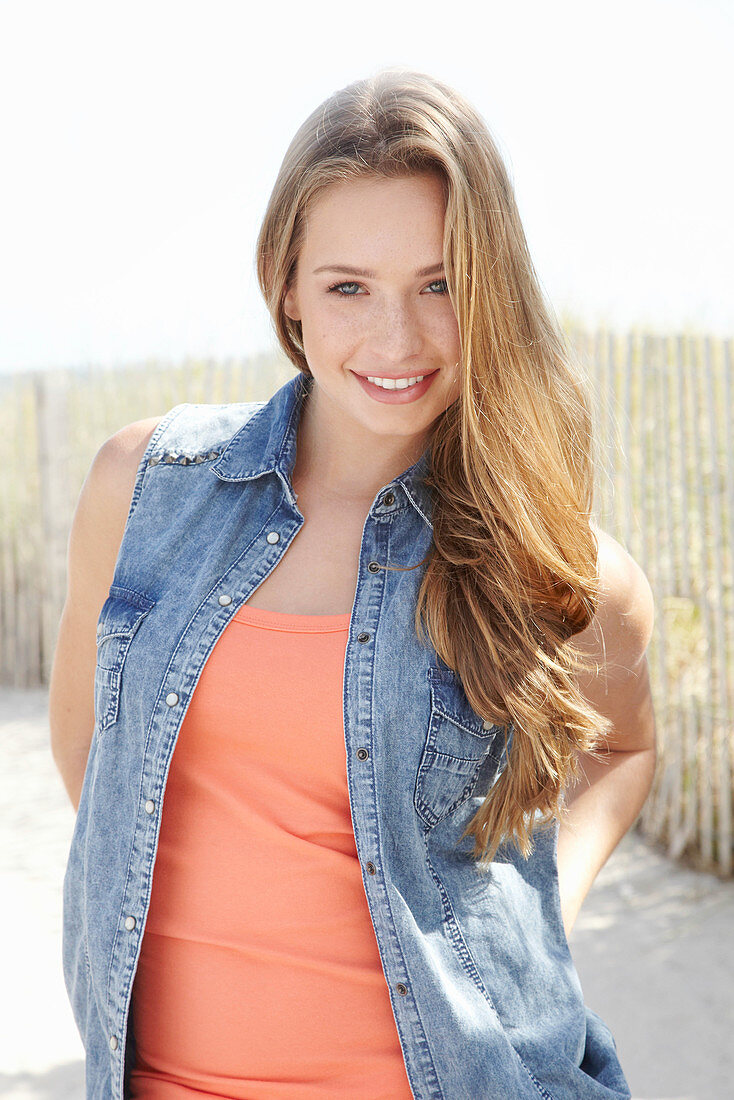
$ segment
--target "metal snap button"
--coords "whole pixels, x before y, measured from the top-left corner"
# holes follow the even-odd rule
[[[401,995],[406,995],[408,992],[407,986],[403,982],[398,982],[396,986],[397,992]]]
[[[370,634],[366,632],[361,632],[357,637],[358,642],[363,643],[367,642],[370,638]]]
[[[394,504],[395,500],[395,496],[392,492],[388,492],[382,499],[382,504],[388,506]]]
[[[279,533],[276,531],[272,531],[267,534],[266,539],[269,544],[275,544],[279,541],[280,537]]]
[[[174,692],[170,692],[166,697],[166,702],[169,706],[173,706],[177,704],[179,700],[179,695]]]
[[[365,866],[366,871],[371,875],[375,875],[377,870],[375,865],[372,861],[368,861]]]
[[[369,754],[367,749],[360,747],[356,752],[357,757],[362,761],[368,759]]]
[[[368,562],[367,570],[371,573],[376,573],[379,571],[380,567],[379,563],[375,561]]]
[[[223,606],[227,606],[231,604],[232,600],[231,596],[225,594],[221,594],[218,599],[219,604]]]

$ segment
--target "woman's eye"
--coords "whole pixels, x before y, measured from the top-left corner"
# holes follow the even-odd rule
[[[345,290],[342,288],[355,288],[359,289],[359,284],[355,282],[341,282],[328,287],[328,293],[336,293],[340,296],[345,297],[353,297],[357,295],[350,290]]]
[[[359,296],[360,284],[352,281],[336,283],[328,287],[328,292],[344,298]],[[439,279],[430,283],[428,289],[438,288],[431,293],[445,294],[448,290],[446,279]]]
[[[445,279],[439,279],[429,284],[429,287],[434,287],[438,286],[441,293],[447,293],[448,289],[447,280]]]

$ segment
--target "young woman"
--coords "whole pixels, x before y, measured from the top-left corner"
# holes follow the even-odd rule
[[[87,1097],[191,1098],[422,1100],[609,1100],[630,1095],[609,1029],[584,1003],[566,938],[592,881],[643,805],[654,769],[654,723],[645,655],[653,620],[650,586],[626,550],[591,522],[593,471],[589,397],[534,273],[506,169],[482,118],[458,93],[424,74],[390,69],[335,93],[306,120],[287,149],[258,240],[258,275],[279,340],[298,372],[268,402],[176,406],[160,418],[128,425],[99,448],[81,493],[69,542],[69,585],[52,676],[50,707],[54,755],[78,814],[64,885],[64,970],[87,1053]]]

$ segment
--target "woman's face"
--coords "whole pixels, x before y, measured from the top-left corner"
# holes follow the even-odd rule
[[[437,417],[459,396],[459,330],[443,276],[442,252],[445,205],[440,178],[432,172],[401,178],[367,178],[330,185],[314,201],[307,214],[305,238],[283,306],[288,316],[301,321],[306,358],[320,392],[360,425],[377,434],[423,438]],[[383,388],[367,379],[371,377],[387,384],[423,377],[423,381],[401,388]]]

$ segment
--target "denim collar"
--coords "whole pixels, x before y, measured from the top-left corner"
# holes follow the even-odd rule
[[[300,371],[278,390],[271,399],[261,406],[232,437],[210,469],[223,481],[251,480],[270,472],[275,472],[281,479],[293,503],[295,499],[291,482],[291,474],[295,464],[297,430],[303,402],[313,383],[313,378]],[[423,479],[429,467],[429,447],[418,460],[383,488],[402,486],[410,502],[431,529],[432,500],[430,492]]]

